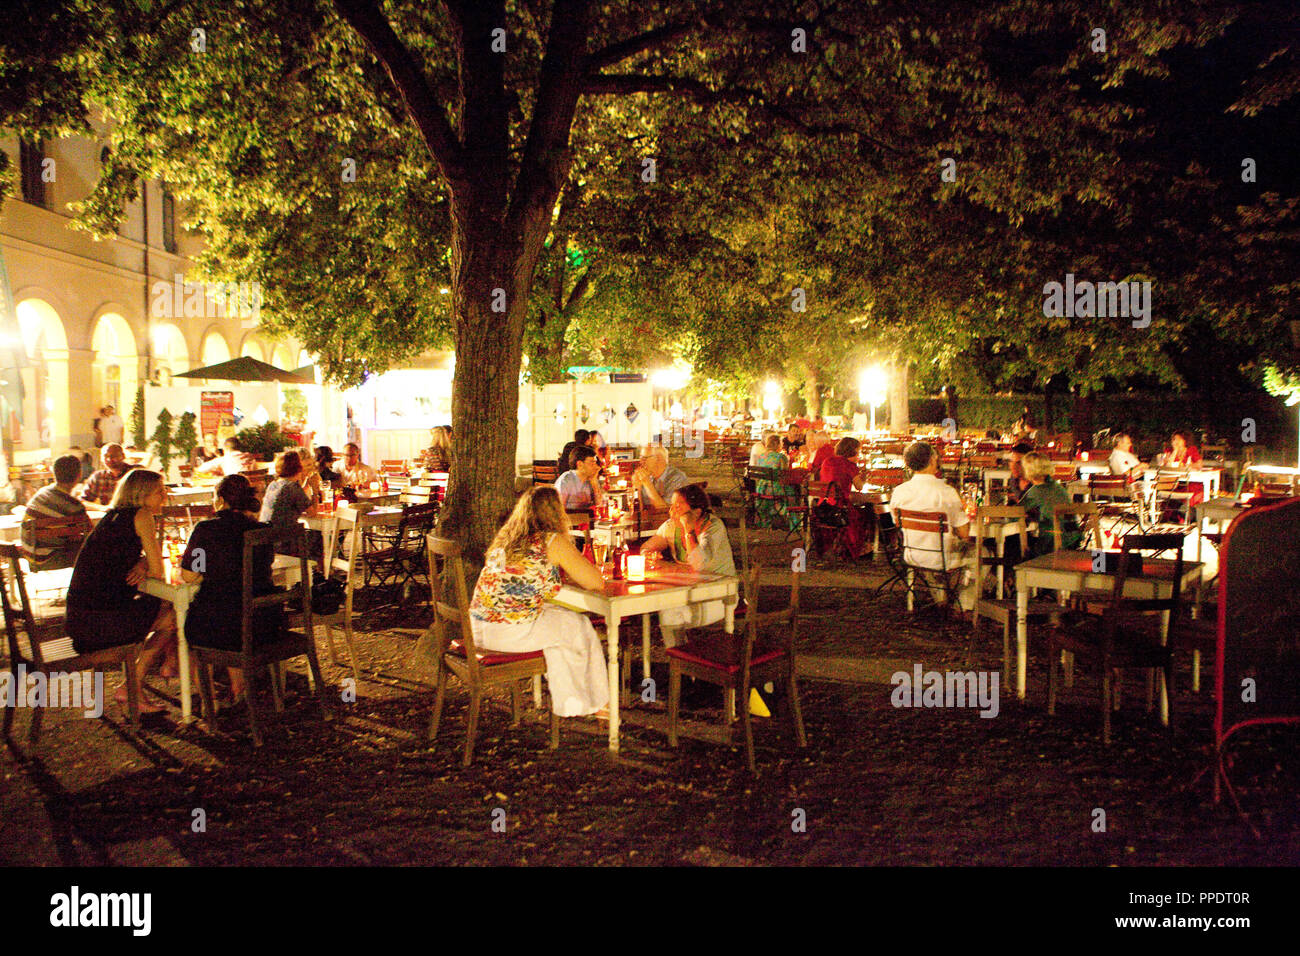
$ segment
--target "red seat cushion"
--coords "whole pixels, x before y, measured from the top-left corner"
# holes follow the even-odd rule
[[[488,651],[478,652],[477,657],[478,663],[485,666],[498,665],[533,659],[544,659],[543,651],[539,651],[520,653],[508,653]],[[462,642],[458,639],[452,641],[449,646],[449,652],[461,657],[466,656]]]
[[[738,673],[742,663],[741,658],[743,647],[742,639],[737,636],[700,636],[676,647],[667,648],[666,652],[669,656],[730,674]],[[751,668],[784,657],[786,652],[778,648],[766,648],[755,644],[751,657]]]

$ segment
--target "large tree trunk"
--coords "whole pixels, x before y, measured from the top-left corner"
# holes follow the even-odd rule
[[[910,391],[910,364],[906,357],[895,357],[888,365],[889,382],[888,388],[889,398],[889,429],[895,433],[906,434],[910,425],[909,395]]]
[[[818,381],[818,376],[816,370],[807,370],[804,384],[803,395],[806,407],[806,416],[811,420],[815,420],[820,416],[821,404],[821,388]]]

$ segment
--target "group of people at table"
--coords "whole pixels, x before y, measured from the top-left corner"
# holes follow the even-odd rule
[[[171,605],[138,589],[148,578],[163,579],[166,571],[156,524],[167,501],[167,487],[159,471],[128,466],[122,446],[113,442],[102,449],[103,466],[82,483],[82,463],[77,455],[62,455],[52,463],[54,482],[38,490],[27,503],[21,526],[24,553],[34,573],[72,569],[66,592],[66,631],[79,655],[143,641],[144,646],[136,666],[141,679],[160,661],[163,676],[175,676],[177,669],[177,621]],[[324,500],[324,489],[365,488],[378,474],[362,462],[356,445],[348,445],[341,470],[334,470],[335,457],[329,447],[288,449],[275,457],[272,479],[260,498],[248,476],[237,471],[223,476],[214,488],[213,517],[196,522],[179,564],[181,581],[199,586],[186,621],[186,638],[191,644],[236,649],[240,646],[243,540],[245,531],[269,527],[276,530],[274,545],[255,550],[254,589],[262,594],[271,588],[273,553],[295,554],[304,539],[319,570],[324,571],[320,531],[303,534],[299,519],[312,515]],[[84,519],[85,538],[44,531],[41,519]],[[254,620],[257,638],[273,635],[279,626],[278,611],[266,612]],[[249,462],[229,441],[218,471],[237,462],[243,471]],[[232,698],[242,694],[242,676],[230,672]],[[162,706],[145,696],[140,709],[157,712]]]
[[[590,434],[579,433],[562,454],[564,467],[554,485],[536,485],[523,494],[489,546],[470,604],[470,624],[480,649],[503,653],[544,652],[553,708],[560,717],[607,716],[608,687],[602,646],[589,617],[553,603],[565,575],[580,588],[602,591],[608,588],[601,570],[575,547],[567,512],[601,503],[601,454]],[[137,666],[141,678],[161,657],[165,674],[176,667],[176,619],[170,605],[137,590],[147,577],[165,576],[155,521],[167,498],[161,474],[144,468],[123,470],[120,446],[105,448],[105,467],[91,476],[80,501],[72,494],[82,472],[75,455],[54,462],[55,481],[29,501],[28,514],[70,516],[92,501],[108,506],[76,555],[67,595],[67,630],[78,653],[145,640]],[[345,471],[334,472],[329,451],[288,450],[276,458],[275,475],[260,502],[246,476],[225,474],[214,492],[214,516],[196,523],[180,563],[182,580],[200,585],[186,622],[186,640],[199,645],[239,647],[243,532],[268,526],[298,533],[298,519],[316,505],[322,484],[358,480],[359,454],[349,445]],[[662,445],[649,445],[630,481],[646,510],[667,508],[667,518],[640,547],[643,554],[663,554],[683,566],[705,574],[736,575],[728,532],[703,489],[672,465]],[[889,509],[944,513],[950,532],[944,539],[916,531],[904,541],[916,565],[952,569],[970,562],[970,520],[958,491],[941,478],[940,455],[929,443],[917,441],[904,450],[904,463],[913,476],[891,490]],[[808,435],[765,435],[750,454],[754,466],[785,470],[799,454],[852,516],[866,500],[855,462],[861,444],[850,436],[833,443],[819,433]],[[1035,549],[1049,548],[1053,506],[1070,498],[1053,478],[1051,460],[1020,446],[1013,450],[1012,489],[1038,525]],[[666,646],[678,644],[683,629],[721,621],[725,609],[719,600],[660,611],[659,622]],[[1139,466],[1128,436],[1121,435],[1109,460],[1112,473],[1131,476]],[[67,567],[68,555],[58,554],[58,544],[33,540],[34,568]],[[1200,456],[1184,435],[1177,433],[1165,458],[1170,463],[1194,464]],[[272,550],[255,553],[255,588],[271,589]],[[865,543],[864,527],[850,522],[846,544],[860,551]],[[259,633],[280,627],[276,610],[258,620]],[[964,608],[973,602],[973,582],[961,591]],[[1078,545],[1080,534],[1063,531],[1064,546]],[[231,695],[240,694],[242,680],[232,671]],[[443,447],[441,464],[449,464],[450,444]],[[144,709],[162,709],[148,700]]]

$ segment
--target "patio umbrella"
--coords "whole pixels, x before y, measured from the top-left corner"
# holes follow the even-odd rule
[[[269,382],[274,381],[292,384],[314,384],[314,380],[295,373],[286,371],[251,357],[245,356],[203,368],[175,374],[173,378],[184,378],[207,379],[250,382]]]

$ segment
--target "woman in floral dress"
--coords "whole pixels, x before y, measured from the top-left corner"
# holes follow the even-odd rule
[[[543,652],[547,665],[547,677],[554,712],[560,717],[587,716],[606,717],[609,692],[605,657],[594,629],[586,616],[549,602],[561,588],[561,568],[577,586],[590,590],[604,590],[602,573],[578,552],[571,537],[565,511],[553,486],[534,486],[522,496],[490,546],[470,604],[470,623],[478,648],[505,653]]]
[[[781,481],[760,480],[756,482],[756,494],[760,496],[770,495],[776,498],[755,498],[756,527],[774,527],[785,528],[788,524],[784,494],[784,485]],[[780,475],[789,469],[789,458],[781,451],[782,443],[781,436],[774,434],[767,439],[766,452],[758,458],[754,467],[772,469]]]

